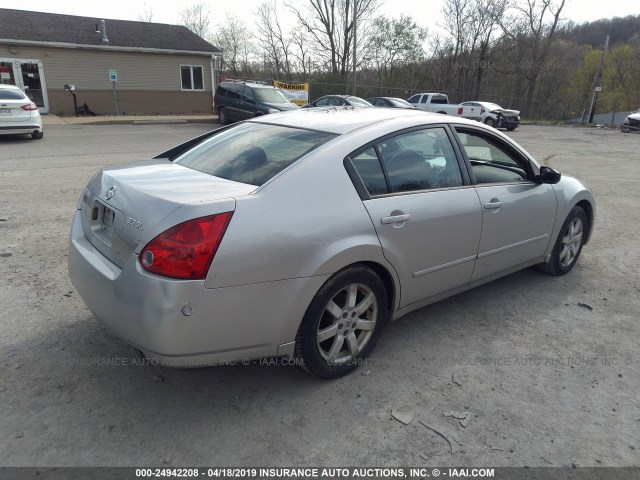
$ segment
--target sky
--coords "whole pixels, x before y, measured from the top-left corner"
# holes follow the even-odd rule
[[[240,0],[234,1],[222,0],[164,1],[154,0],[110,0],[106,1],[68,0],[31,0],[25,3],[19,4],[13,0],[0,0],[0,8],[9,8],[84,16],[109,19],[137,20],[139,15],[151,8],[153,15],[153,21],[161,23],[178,23],[178,13],[187,6],[198,3],[203,3],[207,5],[211,14],[211,22],[213,33],[217,24],[224,20],[226,14],[234,15],[245,20],[250,27],[255,21],[253,13],[264,0]],[[567,0],[564,10],[563,18],[581,22],[640,13],[640,0]],[[410,14],[418,24],[433,31],[439,30],[438,23],[443,0],[382,0],[380,12],[389,17],[399,17],[401,13]],[[281,19],[292,28],[295,24],[293,17],[287,15],[283,0],[282,1]]]

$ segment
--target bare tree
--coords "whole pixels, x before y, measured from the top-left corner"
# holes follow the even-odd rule
[[[297,30],[292,33],[291,39],[292,55],[294,62],[294,67],[299,73],[301,81],[307,81],[311,75],[314,66],[312,63],[312,58],[307,38],[304,32],[299,30]]]
[[[255,48],[252,41],[253,35],[243,20],[232,15],[227,14],[222,26],[215,34],[212,38],[214,43],[223,50],[223,69],[233,76],[250,76],[252,72],[252,65],[254,58]]]
[[[274,68],[274,76],[278,78],[283,74],[289,82],[292,78],[291,74],[290,49],[291,41],[283,32],[276,10],[276,1],[272,0],[260,5],[256,13],[258,20],[256,24],[260,40],[264,50],[266,57]]]
[[[138,14],[138,20],[144,22],[148,22],[148,23],[152,22],[154,14],[153,9],[150,5],[149,7],[145,1],[144,6],[144,10],[142,13]]]
[[[524,5],[517,4],[513,5],[514,14],[507,17],[501,24],[504,33],[511,43],[519,45],[520,49],[526,52],[526,57],[520,57],[518,64],[519,69],[526,79],[527,91],[526,95],[525,110],[529,111],[531,108],[541,70],[546,59],[560,20],[561,13],[567,0],[527,0]]]
[[[354,9],[357,27],[357,41],[362,46],[366,44],[366,39],[372,16],[380,4],[380,0],[309,0],[305,8],[300,9],[297,5],[288,2],[284,2],[296,16],[303,29],[308,33],[313,44],[316,55],[328,64],[331,72],[342,75],[346,74],[352,57],[354,25]]]
[[[210,24],[209,11],[204,3],[198,3],[186,8],[179,12],[178,17],[179,17],[178,24],[186,27],[197,35],[203,38],[209,37],[210,33]]]

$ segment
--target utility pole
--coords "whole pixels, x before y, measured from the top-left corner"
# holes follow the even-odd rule
[[[356,21],[357,9],[356,5],[358,0],[353,0],[353,96],[356,96],[356,69],[357,65],[356,56]]]
[[[595,112],[597,100],[599,93],[601,89],[600,81],[603,74],[604,67],[605,63],[606,54],[608,47],[610,37],[611,36],[607,35],[600,63],[595,80],[595,86],[593,94],[592,99],[589,117],[588,123],[593,123],[593,119]]]

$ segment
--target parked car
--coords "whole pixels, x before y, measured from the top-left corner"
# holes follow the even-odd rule
[[[413,105],[406,100],[400,98],[392,97],[372,97],[365,100],[374,106],[379,107],[395,108],[399,108],[416,109],[417,107]]]
[[[480,108],[474,107],[450,104],[446,94],[436,93],[420,93],[414,95],[408,99],[409,103],[424,111],[478,120],[480,119]]]
[[[291,101],[287,95],[281,90],[269,85],[249,82],[221,82],[216,90],[214,97],[214,107],[219,116],[219,122],[223,125],[236,121],[244,120],[267,114],[277,113],[282,111],[299,109],[299,107]]]
[[[0,84],[0,134],[30,134],[33,139],[43,139],[43,128],[42,119],[37,106],[26,95],[19,87],[11,85]]]
[[[621,126],[621,130],[626,133],[631,132],[636,132],[640,131],[640,109],[627,116]]]
[[[581,181],[539,164],[521,147],[501,132],[476,122],[402,109],[352,109],[316,108],[263,116],[205,134],[148,160],[102,167],[82,192],[72,224],[68,260],[70,277],[82,299],[99,320],[143,355],[164,365],[186,367],[226,364],[263,357],[293,357],[309,371],[324,378],[337,377],[353,370],[373,351],[386,323],[421,307],[534,264],[554,276],[570,272],[592,233],[596,206],[591,191]]]
[[[336,106],[368,107],[372,106],[369,102],[359,97],[348,95],[327,95],[317,99],[315,101],[302,106],[301,108]]]
[[[520,112],[515,110],[510,110],[502,108],[500,105],[490,102],[472,101],[461,102],[461,105],[480,108],[481,118],[482,122],[494,128],[504,128],[510,131],[516,130],[520,123]]]

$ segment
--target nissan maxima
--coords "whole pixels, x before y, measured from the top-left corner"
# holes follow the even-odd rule
[[[112,331],[146,357],[167,366],[184,367],[216,365],[267,357],[288,357],[319,377],[334,378],[352,371],[372,352],[387,323],[428,304],[533,265],[552,275],[564,275],[573,269],[593,229],[596,205],[591,191],[579,180],[541,165],[511,138],[478,122],[402,109],[356,109],[335,107],[308,109],[264,116],[212,131],[145,161],[103,167],[83,189],[72,224],[69,253],[69,275],[88,308]]]

